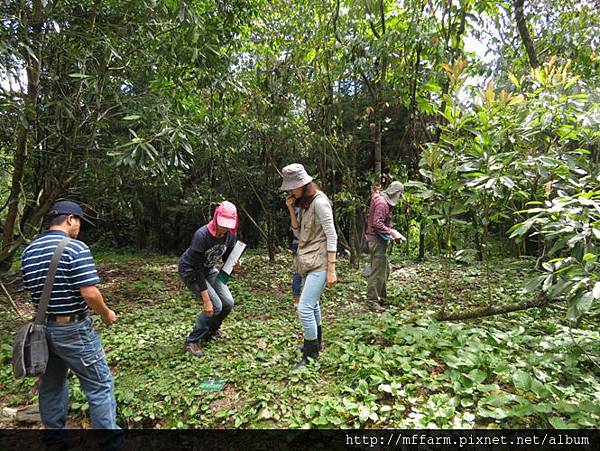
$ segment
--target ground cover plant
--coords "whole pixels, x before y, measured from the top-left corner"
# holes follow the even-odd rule
[[[600,425],[599,333],[594,319],[585,319],[575,326],[567,321],[565,307],[557,305],[471,321],[439,322],[431,318],[443,300],[445,266],[436,258],[419,263],[394,255],[390,287],[391,305],[382,313],[373,313],[363,301],[366,284],[359,271],[340,259],[340,284],[326,292],[323,303],[325,349],[318,364],[297,372],[291,369],[299,355],[295,347],[302,337],[289,289],[291,259],[282,253],[273,265],[263,252],[248,253],[241,272],[229,282],[237,305],[223,328],[227,338],[212,340],[201,360],[182,352],[182,344],[200,307],[176,276],[176,257],[98,252],[104,294],[121,317],[115,327],[106,328],[96,321],[115,378],[119,420],[127,427],[184,428],[358,428],[588,428]],[[38,402],[34,380],[13,380],[10,367],[11,335],[17,323],[13,312],[2,310],[0,386],[2,406],[20,407]],[[489,301],[483,263],[454,263],[450,266],[451,311],[483,305]],[[530,258],[493,260],[492,302],[517,303],[530,295],[522,288],[532,275]],[[71,413],[73,426],[89,427],[87,402],[75,377],[70,378]],[[14,282],[14,297],[19,303],[27,299]]]

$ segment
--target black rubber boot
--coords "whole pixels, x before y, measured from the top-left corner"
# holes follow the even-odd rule
[[[323,326],[319,325],[317,327],[317,334],[318,350],[321,351],[322,351],[323,347],[322,336],[322,327]],[[297,346],[297,349],[301,351],[302,353],[304,346],[304,344],[301,344]]]
[[[319,354],[318,344],[317,340],[309,340],[305,339],[303,347],[303,355],[301,361],[294,367],[295,369],[303,367],[310,363],[311,360],[318,360]]]

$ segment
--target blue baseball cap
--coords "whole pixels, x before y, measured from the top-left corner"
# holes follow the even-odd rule
[[[49,211],[47,215],[48,218],[51,218],[62,215],[67,215],[71,214],[78,217],[91,225],[95,225],[85,217],[82,209],[76,202],[66,200],[62,200],[55,203]]]

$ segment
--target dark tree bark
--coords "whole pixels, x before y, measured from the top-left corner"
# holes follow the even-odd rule
[[[22,118],[17,122],[15,155],[13,162],[13,169],[11,187],[8,203],[8,209],[2,235],[2,249],[0,253],[0,271],[7,271],[11,266],[15,248],[15,235],[19,214],[19,203],[27,158],[29,134],[33,127],[35,121],[41,69],[41,57],[43,13],[43,7],[40,0],[34,0],[31,4],[31,11],[24,1],[19,6],[21,15],[20,19],[21,23],[19,31],[20,41],[26,43],[28,47],[38,54],[36,58],[24,49],[21,57],[26,62],[27,90],[24,100]]]
[[[540,66],[538,58],[524,15],[524,0],[515,0],[514,3],[516,24],[521,38],[525,47],[531,67],[535,69]]]
[[[419,250],[418,257],[419,261],[423,261],[425,258],[425,242],[424,229],[425,227],[424,222],[424,218],[421,218],[419,224]]]

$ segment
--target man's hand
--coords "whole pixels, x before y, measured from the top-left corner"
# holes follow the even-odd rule
[[[102,295],[99,289],[94,285],[89,286],[80,287],[80,292],[85,301],[91,309],[99,315],[104,323],[109,326],[117,321],[117,316],[114,311],[108,308],[105,303]]]
[[[240,271],[241,267],[241,261],[239,260],[235,262],[233,266],[233,270],[237,272]]]
[[[113,324],[117,321],[118,318],[115,312],[110,309],[106,309],[108,310],[101,316],[101,318],[105,325],[109,326]]]

